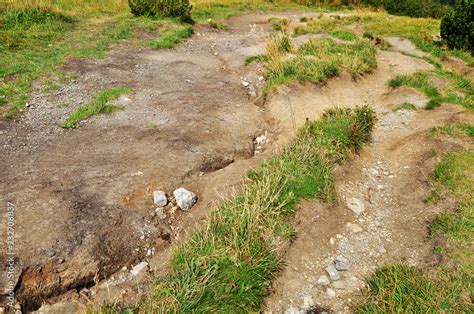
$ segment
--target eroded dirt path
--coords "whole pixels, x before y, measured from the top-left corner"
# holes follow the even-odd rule
[[[245,58],[264,52],[264,41],[272,26],[267,22],[270,16],[287,16],[298,24],[299,13],[290,12],[283,14],[251,14],[227,20],[229,31],[216,31],[204,26],[197,26],[195,35],[177,49],[156,51],[142,48],[120,47],[101,60],[71,60],[65,69],[77,73],[77,78],[56,92],[35,94],[30,101],[31,107],[18,123],[0,123],[2,201],[16,204],[17,260],[23,274],[18,279],[18,295],[27,309],[37,309],[47,297],[62,295],[47,302],[66,301],[45,309],[51,312],[74,312],[92,304],[134,301],[147,286],[139,284],[164,271],[170,248],[192,230],[224,194],[240,188],[247,169],[258,165],[262,160],[287,142],[307,119],[317,119],[326,108],[337,106],[355,106],[366,102],[375,106],[380,119],[373,146],[351,165],[338,169],[340,206],[302,202],[299,214],[299,237],[288,253],[288,266],[276,284],[274,293],[267,301],[267,310],[282,311],[294,306],[300,308],[312,303],[342,311],[351,304],[347,299],[362,287],[362,278],[378,264],[398,255],[418,261],[425,255],[426,247],[418,247],[424,235],[418,224],[430,211],[421,202],[428,188],[418,174],[430,173],[429,152],[433,141],[420,134],[447,117],[455,117],[458,109],[450,107],[426,115],[405,111],[392,112],[390,106],[408,101],[421,106],[426,100],[411,90],[388,91],[384,85],[394,75],[432,68],[428,63],[396,52],[382,51],[378,52],[378,67],[374,72],[355,81],[347,75],[332,79],[325,86],[297,85],[283,87],[264,101],[259,94],[261,64],[244,65]],[[99,91],[116,86],[132,87],[133,92],[116,101],[125,108],[111,115],[97,116],[83,122],[78,130],[64,130],[57,126],[76,108],[87,102]],[[182,184],[199,196],[199,203],[188,213],[177,212],[163,221],[156,220],[152,198],[153,190],[162,189],[170,193]],[[328,299],[325,288],[315,283],[336,254],[346,260],[350,268],[343,276],[344,288],[336,290],[336,298]],[[262,154],[254,156],[254,138],[267,131],[271,143]],[[357,217],[345,206],[346,200],[355,198],[364,203],[364,212]],[[257,95],[242,86],[242,78],[256,87]],[[141,262],[146,264],[132,276],[130,269]],[[414,211],[416,216],[403,215],[404,211]],[[403,239],[406,246],[397,244]]]
[[[373,104],[379,119],[371,145],[365,149],[361,156],[336,170],[338,201],[336,205],[326,205],[308,201],[302,203],[296,220],[299,224],[297,230],[299,236],[289,249],[285,271],[276,281],[272,295],[266,301],[266,311],[278,312],[304,313],[308,310],[323,311],[327,309],[337,312],[352,312],[355,301],[360,303],[367,276],[384,264],[404,261],[411,265],[424,266],[437,263],[437,257],[432,253],[433,243],[429,241],[427,224],[434,214],[447,209],[437,205],[428,205],[424,201],[432,190],[429,179],[440,157],[435,152],[465,150],[465,143],[451,138],[435,138],[429,135],[432,128],[450,123],[472,121],[472,116],[463,115],[464,109],[454,106],[444,106],[434,111],[392,110],[407,100],[421,107],[427,100],[413,90],[406,89],[395,91],[388,91],[377,98]],[[335,260],[342,261],[348,268],[339,272],[340,279],[332,280],[325,268],[334,264]]]

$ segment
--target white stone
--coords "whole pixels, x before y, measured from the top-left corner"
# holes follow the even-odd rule
[[[264,135],[260,135],[262,136],[258,136],[255,140],[258,146],[259,145],[265,145],[267,142],[267,137]]]
[[[160,207],[163,207],[167,205],[168,204],[168,200],[164,191],[155,191],[153,192],[154,204]]]
[[[147,269],[148,265],[148,263],[143,261],[136,265],[131,268],[130,274],[135,278],[142,278],[145,273]]]
[[[330,298],[334,298],[336,296],[336,292],[332,289],[331,288],[327,288],[326,291],[327,296]]]
[[[348,198],[347,204],[348,208],[352,210],[356,215],[360,215],[365,210],[365,206],[363,202],[360,200],[356,198],[350,198],[349,200]]]
[[[311,295],[307,295],[303,297],[303,303],[305,308],[308,309],[314,306],[315,303]]]
[[[323,275],[319,277],[317,281],[318,284],[321,285],[325,286],[330,284],[330,282],[327,276]]]
[[[176,189],[173,193],[174,197],[175,197],[177,206],[183,211],[187,211],[196,203],[197,199],[196,195],[192,192],[187,190],[186,189],[181,187],[181,188]]]

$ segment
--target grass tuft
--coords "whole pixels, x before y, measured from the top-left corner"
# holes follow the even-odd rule
[[[370,295],[364,304],[359,306],[357,310],[358,313],[419,313],[454,312],[470,312],[471,307],[468,299],[470,291],[469,277],[464,274],[453,274],[440,271],[434,276],[408,265],[402,264],[396,264],[378,269],[367,281],[370,291]]]
[[[408,75],[399,75],[391,79],[387,84],[390,88],[397,88],[401,86],[407,86],[415,89],[421,92],[430,99],[426,106],[428,110],[433,109],[443,103],[449,103],[463,106],[470,111],[474,111],[474,83],[467,78],[457,73],[444,70],[441,67],[434,70],[423,70]],[[439,87],[435,86],[433,82],[436,79],[440,80],[445,83]]]
[[[158,39],[152,40],[148,43],[150,47],[156,49],[166,48],[170,49],[181,43],[184,39],[190,37],[194,32],[194,28],[190,25],[186,25],[175,29],[171,29],[164,31]]]
[[[449,124],[445,126],[437,127],[433,128],[431,132],[434,135],[448,135],[452,137],[463,137],[467,136],[473,138],[474,138],[474,125],[473,125],[466,123],[461,123],[457,124]]]
[[[314,40],[306,42],[296,50],[293,49],[291,42],[287,42],[288,38],[282,39],[281,35],[271,39],[267,46],[267,57],[265,61],[266,71],[265,75],[267,79],[266,90],[278,85],[288,83],[294,81],[307,81],[315,83],[323,82],[343,71],[347,71],[355,78],[365,73],[369,72],[377,66],[376,53],[375,47],[368,42],[364,41],[358,41],[354,43],[338,43],[331,39]],[[294,53],[288,56],[285,52]]]
[[[131,89],[124,87],[120,87],[103,91],[96,96],[95,96],[93,101],[89,104],[81,106],[72,113],[70,115],[62,125],[61,123],[61,127],[67,129],[74,128],[78,128],[77,122],[88,118],[89,117],[103,113],[109,113],[114,110],[114,106],[108,104],[109,101],[117,99],[121,95],[127,93],[131,91]]]
[[[342,40],[349,41],[353,41],[358,39],[358,36],[352,32],[347,30],[339,29],[340,30],[336,30],[329,33],[332,37]]]
[[[142,306],[142,310],[146,312],[170,311],[175,312],[213,312],[258,311],[271,283],[282,267],[282,248],[285,242],[295,238],[295,230],[289,219],[296,209],[295,205],[301,198],[316,198],[327,201],[335,201],[333,181],[332,166],[341,162],[353,153],[359,151],[364,143],[368,141],[375,122],[374,112],[368,106],[353,109],[337,109],[327,111],[321,120],[309,123],[299,131],[297,136],[281,153],[266,161],[261,168],[250,172],[251,181],[240,194],[223,202],[218,209],[212,212],[205,225],[192,234],[189,239],[175,250],[172,260],[172,272],[157,281],[149,298]]]

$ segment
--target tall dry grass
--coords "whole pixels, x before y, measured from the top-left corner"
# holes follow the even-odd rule
[[[0,6],[1,10],[2,5],[7,8],[20,8],[37,7],[44,8],[64,13],[73,14],[111,13],[116,13],[128,10],[128,0],[1,0],[4,2]]]

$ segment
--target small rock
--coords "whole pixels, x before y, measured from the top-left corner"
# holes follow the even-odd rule
[[[242,81],[242,85],[245,87],[247,87],[251,84],[250,83],[246,81]]]
[[[183,211],[187,211],[196,203],[197,199],[196,195],[192,192],[187,190],[184,188],[178,188],[173,192],[174,198],[175,196],[177,206]]]
[[[363,228],[357,224],[349,223],[346,224],[346,225],[349,230],[353,233],[363,232]]]
[[[249,84],[247,87],[247,93],[250,97],[254,98],[258,96],[257,91],[254,85],[253,84]]]
[[[341,277],[340,276],[337,270],[334,265],[330,265],[326,267],[326,271],[328,274],[331,280],[337,280]]]
[[[337,282],[333,282],[332,287],[336,288],[334,289],[338,289],[340,290],[345,289],[346,286],[344,281],[335,281]]]
[[[163,207],[167,205],[168,204],[168,200],[164,191],[155,191],[153,192],[154,204],[160,207]]]
[[[386,253],[386,249],[382,246],[381,245],[378,249],[379,253],[381,254],[385,254]]]
[[[303,297],[303,300],[304,308],[308,309],[309,308],[313,307],[315,303],[311,295],[307,295]]]
[[[360,200],[356,198],[352,198],[348,200],[347,203],[348,208],[352,210],[356,215],[360,215],[365,210],[365,206],[363,202]]]
[[[258,136],[255,140],[258,146],[259,145],[265,145],[267,142],[267,137],[264,135],[260,135],[262,136]]]
[[[348,266],[342,261],[336,259],[335,262],[335,266],[336,270],[340,271],[344,271],[348,270]]]
[[[328,276],[323,275],[319,277],[317,281],[318,284],[321,285],[325,286],[330,284],[330,282],[328,278],[326,277]]]
[[[132,267],[131,271],[130,272],[133,277],[138,278],[143,277],[143,276],[145,273],[148,266],[148,263],[143,261],[143,262],[140,263]]]
[[[327,296],[330,298],[334,298],[336,296],[336,292],[332,289],[331,288],[327,288],[326,291]]]

